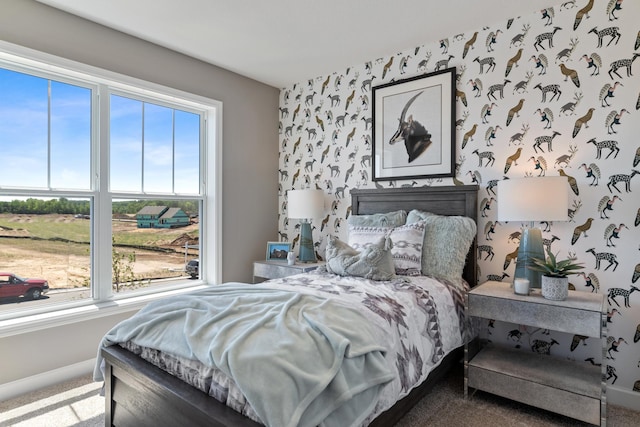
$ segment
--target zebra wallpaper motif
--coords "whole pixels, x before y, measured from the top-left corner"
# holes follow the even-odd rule
[[[512,280],[521,225],[496,221],[496,184],[504,178],[566,175],[571,186],[569,222],[541,223],[545,245],[563,258],[573,255],[586,266],[582,274],[570,276],[570,282],[578,291],[602,293],[608,301],[608,341],[603,360],[599,340],[497,322],[485,324],[484,337],[526,350],[553,354],[588,363],[606,363],[608,385],[640,407],[640,241],[640,155],[640,23],[640,2],[616,0],[580,0],[558,2],[557,6],[472,31],[454,35],[283,88],[280,95],[279,216],[279,239],[292,242],[297,251],[299,234],[298,223],[287,219],[286,191],[309,187],[325,190],[327,206],[324,216],[313,221],[317,254],[322,258],[328,234],[347,239],[351,188],[479,184],[478,259],[481,282],[489,279]],[[372,136],[371,93],[374,86],[440,70],[455,66],[457,74],[456,107],[456,174],[454,178],[372,182]]]

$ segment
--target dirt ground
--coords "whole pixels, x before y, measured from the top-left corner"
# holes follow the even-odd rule
[[[90,276],[90,263],[89,256],[73,255],[62,253],[48,253],[37,250],[41,242],[33,241],[33,249],[29,249],[26,244],[21,247],[16,247],[14,239],[1,238],[4,236],[24,236],[29,234],[24,229],[20,229],[19,224],[34,221],[29,215],[14,215],[7,219],[17,225],[13,230],[0,229],[0,271],[11,272],[23,277],[36,277],[48,280],[51,289],[72,288],[82,287],[88,285]],[[164,233],[168,236],[168,241],[162,241],[160,245],[174,248],[178,253],[172,254],[136,249],[136,260],[133,270],[137,278],[165,278],[185,276],[184,269],[185,260],[184,247],[170,245],[171,241],[175,239],[175,233],[168,233],[166,229],[137,229],[135,222],[116,221],[112,222],[114,232],[121,231],[151,233]],[[54,222],[87,221],[86,219],[77,219],[70,215],[48,215],[48,220]],[[198,228],[198,224],[180,228],[179,234],[186,233]],[[192,250],[187,259],[197,258],[197,251]]]

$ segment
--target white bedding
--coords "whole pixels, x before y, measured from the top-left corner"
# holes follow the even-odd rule
[[[321,269],[313,272],[265,282],[259,285],[339,300],[362,313],[371,323],[377,339],[386,348],[385,359],[394,374],[394,379],[383,387],[374,410],[366,418],[365,424],[390,407],[425,380],[431,370],[437,366],[445,355],[463,344],[470,332],[464,317],[463,297],[465,289],[446,281],[439,281],[425,276],[411,277],[399,276],[391,281],[376,281],[355,277],[344,277],[328,274]],[[122,345],[145,359],[198,388],[252,419],[261,422],[234,382],[218,370],[209,368],[195,361],[185,360],[158,352],[152,349],[139,348],[130,342]]]

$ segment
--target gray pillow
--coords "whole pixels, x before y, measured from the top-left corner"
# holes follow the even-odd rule
[[[351,215],[347,223],[351,226],[381,227],[394,227],[406,224],[407,212],[403,210],[399,210],[387,213],[379,213],[367,215]]]
[[[389,238],[383,237],[375,244],[371,245],[360,252],[354,249],[334,236],[329,236],[326,248],[325,259],[326,257],[326,268],[329,273],[345,276],[355,276],[375,280],[389,280],[393,278],[395,274],[395,270],[391,253],[392,242]]]
[[[467,253],[477,233],[476,223],[470,218],[462,216],[443,216],[423,211],[413,210],[408,213],[407,224],[419,221],[425,221],[424,242],[422,256],[422,274],[450,280],[455,280],[461,277],[463,272]]]

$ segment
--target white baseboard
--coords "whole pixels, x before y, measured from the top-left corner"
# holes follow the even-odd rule
[[[76,377],[84,375],[92,372],[95,364],[95,358],[81,362],[18,380],[0,385],[0,401],[2,401],[28,393],[35,391],[39,389],[60,383]]]
[[[637,411],[640,406],[640,393],[634,392],[630,390],[624,389],[614,386],[608,385],[606,393],[607,403],[613,405],[620,406]]]

